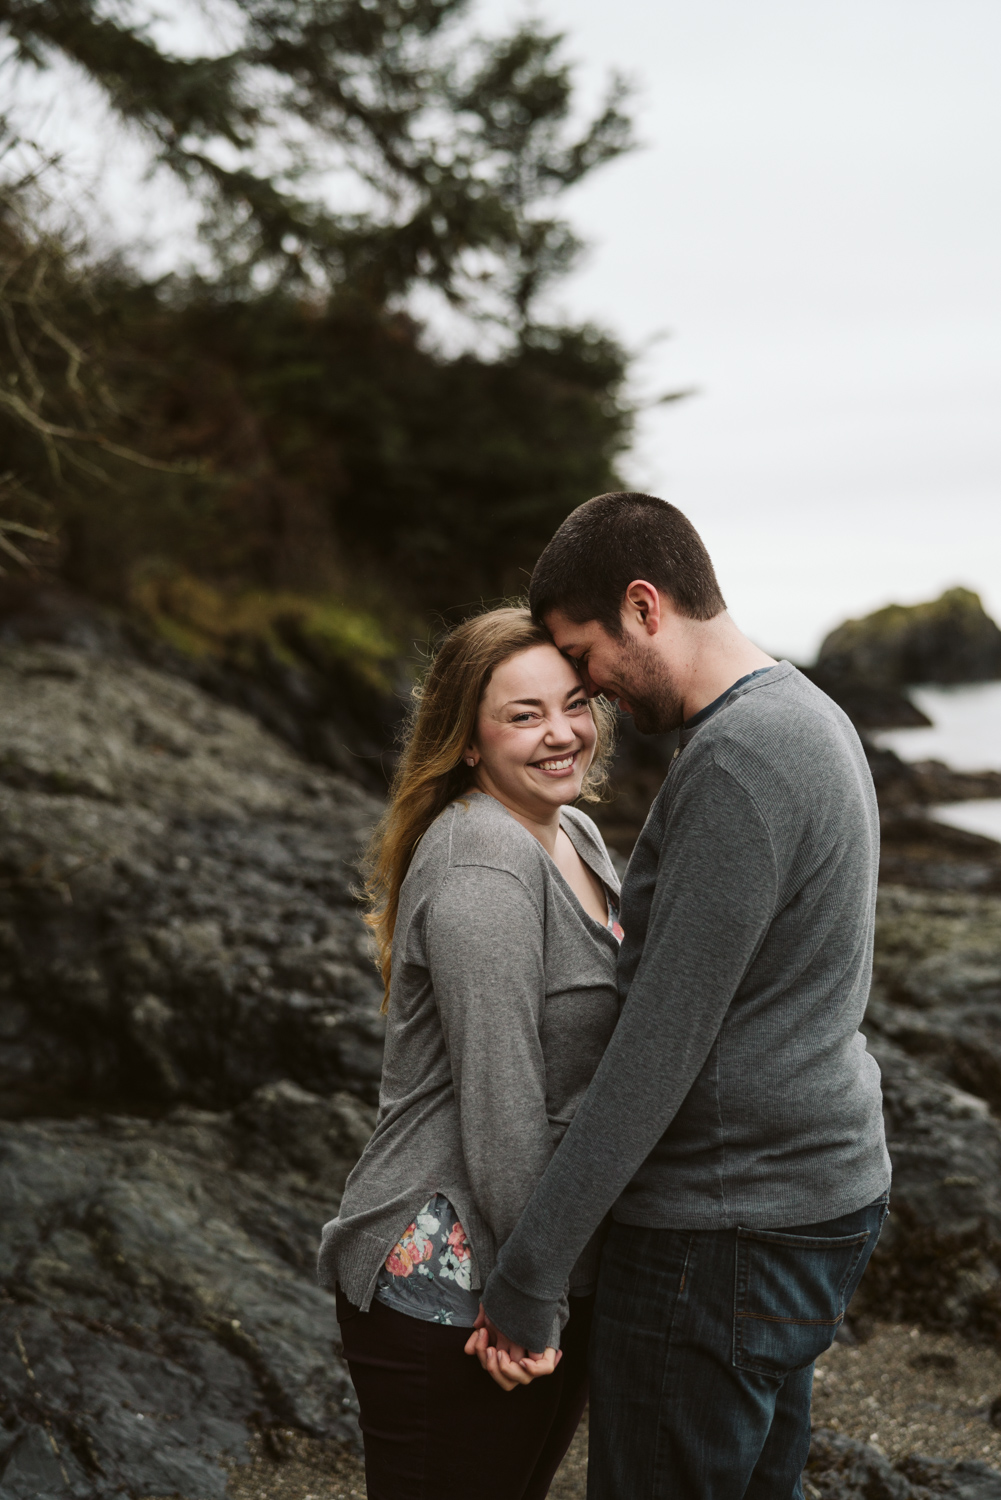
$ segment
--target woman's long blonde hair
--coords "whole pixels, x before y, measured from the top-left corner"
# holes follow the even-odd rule
[[[392,946],[401,888],[420,839],[449,803],[471,790],[476,772],[464,763],[465,750],[473,738],[481,699],[496,668],[522,650],[553,643],[526,608],[511,606],[486,611],[463,622],[444,639],[423,679],[414,689],[414,703],[385,814],[378,826],[367,854],[364,893],[369,909],[364,919],[376,936],[378,966],[385,984],[384,1011],[388,1005]],[[603,698],[590,702],[597,730],[595,753],[580,793],[588,801],[599,801],[607,783],[607,765],[614,739],[615,712]]]

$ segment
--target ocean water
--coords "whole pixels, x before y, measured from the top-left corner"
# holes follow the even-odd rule
[[[912,699],[932,721],[932,727],[885,731],[874,737],[880,745],[895,751],[901,758],[911,762],[936,759],[959,771],[1001,770],[1001,681],[952,687],[921,687],[911,690]],[[1001,798],[946,804],[933,810],[933,816],[944,823],[1001,840]]]
[[[933,810],[933,816],[939,821],[948,825],[1001,840],[1001,799],[985,799],[941,805]]]
[[[1001,770],[1001,681],[952,687],[919,687],[911,690],[911,698],[932,721],[932,728],[884,731],[876,737],[879,744],[893,750],[908,762],[937,758],[956,770],[977,771],[987,769]]]

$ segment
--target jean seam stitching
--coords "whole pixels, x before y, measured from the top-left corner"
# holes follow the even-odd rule
[[[743,1335],[745,1323],[752,1321],[778,1323],[788,1326],[840,1327],[845,1315],[845,1291],[872,1236],[872,1231],[867,1230],[855,1236],[833,1237],[829,1243],[845,1246],[855,1243],[856,1251],[838,1285],[836,1293],[840,1309],[837,1319],[785,1319],[763,1314],[753,1314],[746,1309],[746,1301],[750,1272],[749,1243],[756,1238],[753,1231],[744,1233],[739,1226],[736,1232],[736,1253],[734,1324],[732,1361],[735,1368],[742,1368],[751,1372],[776,1378],[776,1372],[765,1368],[764,1363],[745,1352]],[[819,1250],[821,1237],[789,1236],[786,1241],[797,1239],[815,1239]],[[758,1243],[777,1243],[759,1237]]]
[[[657,1492],[662,1442],[662,1423],[659,1417],[664,1405],[664,1388],[667,1378],[673,1339],[683,1288],[687,1281],[689,1265],[693,1243],[693,1237],[690,1233],[687,1240],[679,1287],[675,1294],[672,1309],[671,1319],[666,1336],[664,1350],[658,1406],[658,1416],[652,1466],[653,1492],[652,1500],[657,1500]]]
[[[421,1454],[421,1500],[427,1500],[428,1490],[428,1451],[430,1439],[429,1424],[431,1394],[430,1365],[430,1337],[428,1330],[432,1325],[422,1323],[423,1333],[422,1342],[424,1358],[424,1399],[423,1440]]]

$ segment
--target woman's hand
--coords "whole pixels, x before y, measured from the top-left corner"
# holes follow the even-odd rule
[[[509,1391],[520,1385],[527,1385],[540,1376],[551,1375],[562,1358],[562,1351],[550,1347],[540,1354],[527,1353],[522,1346],[515,1344],[491,1324],[481,1305],[474,1328],[465,1346],[465,1352],[478,1358],[482,1367],[504,1390]]]

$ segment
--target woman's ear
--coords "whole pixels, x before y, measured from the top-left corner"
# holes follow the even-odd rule
[[[465,764],[471,768],[476,767],[478,756],[474,746],[471,744],[465,748],[464,756]]]

